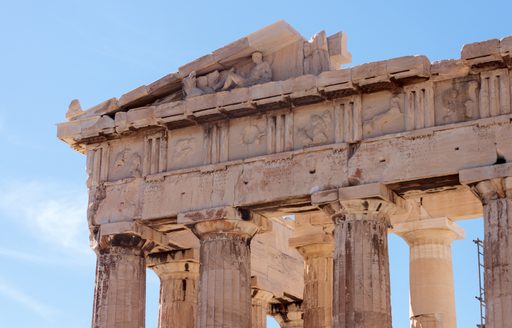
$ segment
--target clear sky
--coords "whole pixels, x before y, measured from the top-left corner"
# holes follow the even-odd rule
[[[176,71],[179,66],[279,19],[285,19],[307,38],[324,28],[329,33],[347,31],[354,64],[406,55],[425,54],[432,60],[458,58],[462,44],[512,35],[510,20],[512,1],[366,1],[207,1],[144,1],[76,0],[56,1],[0,0],[0,146],[2,150],[0,160],[0,284],[0,327],[81,328],[90,327],[96,256],[89,250],[86,220],[85,158],[56,139],[55,123],[62,122],[69,103],[73,98],[79,98],[84,109]],[[456,292],[459,327],[474,327],[478,319],[478,303],[473,299],[477,292],[476,251],[470,239],[483,236],[481,219],[459,223],[466,229],[467,239],[454,244]],[[394,327],[408,327],[408,246],[398,237],[390,236],[390,252]],[[147,327],[156,327],[158,280],[152,272],[148,272]]]

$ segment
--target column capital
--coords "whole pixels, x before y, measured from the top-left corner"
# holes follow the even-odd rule
[[[258,301],[266,303],[270,302],[273,299],[274,295],[273,293],[268,291],[257,288],[252,288],[251,291],[252,295],[251,296],[253,301]]]
[[[119,222],[103,224],[91,227],[90,234],[90,242],[91,248],[97,252],[100,252],[112,246],[119,246],[127,248],[134,248],[134,246],[130,246],[126,243],[136,243],[135,240],[139,240],[140,245],[136,246],[142,248],[142,251],[147,254],[156,247],[159,246],[165,249],[169,246],[169,237],[165,235],[165,234],[136,221],[132,221],[128,222]],[[119,240],[121,239],[125,240],[122,242]],[[126,236],[132,236],[129,238]]]
[[[301,303],[291,303],[287,305],[285,311],[284,310],[282,314],[284,321],[284,327],[302,327],[303,325],[303,308]]]
[[[196,249],[189,249],[185,250],[180,250],[158,253],[150,254],[147,259],[147,267],[153,270],[160,277],[186,278],[190,276],[195,276],[199,274],[199,251]]]
[[[425,243],[430,243],[449,244],[454,240],[459,240],[464,239],[464,230],[446,217],[442,217],[440,218],[433,218],[395,224],[391,231],[406,240],[409,245],[413,245]]]
[[[461,170],[459,173],[459,179],[462,184],[468,185],[476,196],[481,199],[484,205],[493,200],[501,198],[507,198],[512,199],[512,163],[506,163],[497,165]]]
[[[255,234],[270,231],[272,227],[272,222],[265,217],[245,209],[239,209],[234,207],[227,206],[223,207],[218,207],[179,213],[177,220],[179,224],[183,224],[191,228],[192,232],[201,239],[208,235],[221,233],[224,234],[238,234],[252,238]]]
[[[295,223],[295,227],[293,237],[289,238],[289,246],[297,249],[304,257],[317,254],[318,255],[332,254],[334,247],[334,242],[333,235],[334,225],[330,216],[321,211],[313,212],[300,214],[296,214]]]
[[[257,225],[249,221],[236,220],[222,219],[217,220],[205,221],[197,223],[192,226],[192,232],[201,240],[207,240],[221,236],[236,238],[241,238],[245,240],[250,240],[259,230]]]
[[[92,242],[92,247],[97,253],[102,254],[125,254],[142,255],[149,250],[154,246],[148,242],[140,236],[134,234],[124,233],[119,234],[115,234],[103,236],[97,239],[93,238]]]
[[[396,199],[397,197],[391,190],[384,185],[379,183],[345,187],[337,189],[322,191],[315,193],[311,195],[311,202],[316,205],[326,213],[330,215],[334,221],[345,220],[349,215],[351,219],[365,219],[369,217],[378,218],[385,218],[397,211]]]
[[[116,234],[105,236],[99,240],[95,248],[97,254],[96,281],[93,310],[92,327],[97,328],[111,327],[116,328],[135,328],[144,327],[145,317],[145,292],[146,270],[144,251],[146,241],[139,236],[131,234]]]

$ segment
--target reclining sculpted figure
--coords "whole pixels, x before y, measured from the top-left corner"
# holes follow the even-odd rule
[[[255,65],[251,70],[247,77],[242,76],[236,72],[235,68],[230,69],[223,85],[222,90],[226,90],[231,89],[237,87],[245,87],[253,85],[259,83],[264,83],[270,81],[272,78],[272,72],[269,63],[263,61],[263,57],[262,53],[258,52],[254,52],[252,55],[252,59]]]

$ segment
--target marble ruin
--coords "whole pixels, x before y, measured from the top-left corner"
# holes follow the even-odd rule
[[[511,102],[512,36],[464,45],[459,59],[431,63],[425,56],[407,56],[341,69],[351,58],[344,33],[319,33],[308,41],[282,20],[180,67],[178,71],[84,111],[76,99],[70,104],[65,123],[58,124],[58,138],[87,156],[88,218],[92,246],[98,257],[92,328],[140,328],[145,326],[145,269],[153,269],[161,280],[159,327],[265,327],[265,316],[272,315],[284,327],[391,327],[391,315],[387,235],[392,232],[402,237],[410,247],[410,305],[411,327],[456,327],[451,243],[465,236],[456,221],[483,217],[485,222],[485,285],[488,328],[507,327],[512,320],[512,262],[512,121]]]

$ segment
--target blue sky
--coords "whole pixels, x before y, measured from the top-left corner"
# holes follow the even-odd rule
[[[80,328],[90,326],[95,265],[95,255],[89,249],[85,214],[86,204],[84,157],[56,139],[55,123],[63,121],[69,102],[78,97],[85,108],[176,71],[179,66],[279,19],[285,19],[307,38],[324,28],[329,33],[347,31],[354,64],[406,55],[423,54],[434,60],[458,57],[462,44],[512,35],[510,21],[512,1],[322,1],[261,1],[257,2],[201,1],[63,1],[0,0],[0,144],[2,151],[0,163],[0,265],[0,327]],[[478,318],[478,305],[473,296],[477,293],[476,254],[471,238],[482,237],[481,219],[460,223],[466,230],[467,239],[454,243],[454,258],[459,327],[475,326]],[[395,327],[408,327],[408,248],[398,237],[390,236],[393,320]],[[158,279],[148,271],[147,327],[156,327]]]

